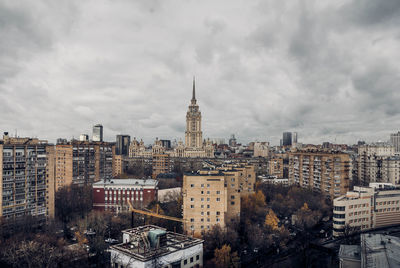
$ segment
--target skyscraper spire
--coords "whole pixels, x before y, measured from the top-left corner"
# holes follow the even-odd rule
[[[195,101],[196,100],[195,95],[195,78],[193,75],[193,90],[192,97],[192,101]]]

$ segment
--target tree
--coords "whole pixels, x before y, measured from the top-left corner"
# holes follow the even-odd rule
[[[228,245],[224,244],[220,249],[216,248],[214,252],[214,257],[213,262],[216,267],[239,267],[240,261],[239,263],[240,260],[236,252],[231,253],[231,247]]]
[[[267,214],[265,218],[265,223],[264,221],[265,226],[269,228],[274,231],[277,230],[278,230],[279,227],[278,226],[279,220],[276,215],[272,209],[269,209]]]

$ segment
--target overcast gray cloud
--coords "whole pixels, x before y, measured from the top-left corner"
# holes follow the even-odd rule
[[[227,139],[232,132],[242,141],[267,140],[278,144],[282,131],[297,131],[301,142],[333,141],[353,143],[360,139],[371,141],[388,139],[389,133],[399,130],[400,116],[400,18],[400,2],[396,0],[374,1],[345,0],[335,1],[231,1],[151,1],[147,0],[125,1],[94,0],[84,1],[23,1],[1,0],[0,5],[0,130],[27,136],[36,136],[53,141],[59,137],[77,137],[82,133],[91,133],[91,126],[97,123],[104,124],[106,140],[114,140],[116,134],[126,133],[151,143],[155,138],[184,138],[185,114],[190,101],[192,75],[196,76],[198,102],[203,115],[203,132],[205,137],[221,137]]]

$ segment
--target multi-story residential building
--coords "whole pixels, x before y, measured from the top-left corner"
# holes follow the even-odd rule
[[[391,134],[390,135],[390,143],[395,147],[395,151],[398,152],[400,152],[400,130],[399,132]]]
[[[254,145],[254,152],[253,156],[256,157],[268,157],[269,153],[269,142],[255,142]]]
[[[7,219],[15,219],[21,216],[27,215],[36,216],[40,218],[54,217],[54,178],[52,164],[53,159],[49,158],[47,154],[51,153],[52,147],[48,145],[47,141],[39,140],[35,138],[10,138],[6,132],[0,144],[0,191],[1,195],[0,202],[0,217]]]
[[[283,158],[278,156],[273,156],[269,161],[269,175],[274,176],[275,176],[278,178],[283,178],[284,173],[284,169]]]
[[[152,160],[152,178],[155,179],[159,174],[171,172],[170,158],[168,154],[154,154]]]
[[[400,157],[398,156],[391,156],[393,157],[388,157],[383,159],[382,162],[382,182],[385,182],[395,184],[400,184]]]
[[[76,184],[90,184],[97,181],[103,180],[107,178],[111,178],[113,174],[113,153],[114,147],[112,144],[105,142],[83,142],[75,140],[71,140],[73,141],[62,144],[57,144],[55,147],[54,154],[50,157],[54,157],[55,161],[55,186],[56,190],[64,186],[70,185],[71,183]]]
[[[124,174],[125,170],[125,161],[126,157],[122,155],[115,155],[113,156],[112,169],[112,177],[117,177],[123,174]]]
[[[152,225],[147,225],[123,231],[123,243],[111,246],[109,250],[111,254],[111,267],[137,268],[158,267],[167,267],[198,268],[203,267],[203,240],[168,231],[166,229]]]
[[[289,183],[300,185],[301,187],[308,188],[323,193],[332,199],[345,194],[349,189],[350,163],[349,154],[333,151],[324,151],[312,150],[308,151],[304,150],[302,151],[294,151],[289,153]]]
[[[93,184],[93,208],[101,210],[111,210],[116,212],[125,211],[129,209],[128,201],[130,201],[133,206],[137,208],[144,208],[151,202],[157,200],[157,193],[158,189],[157,187],[158,181],[151,179],[106,179],[106,180],[97,182]]]
[[[388,183],[370,183],[369,187],[365,187],[355,186],[353,190],[346,193],[346,195],[334,199],[333,218],[333,235],[338,236],[343,235],[347,226],[357,230],[364,230],[400,224],[400,188]]]
[[[242,164],[221,166],[213,170],[201,170],[196,173],[186,174],[183,180],[183,216],[186,221],[185,230],[188,234],[199,235],[208,230],[214,225],[218,224],[224,227],[227,223],[240,217],[240,206],[241,196],[254,192],[255,176],[254,166]]]
[[[93,130],[92,141],[101,142],[103,141],[103,126],[100,124],[96,124],[93,128]]]
[[[123,155],[127,156],[129,155],[130,137],[129,135],[117,135],[116,137],[116,141],[115,154],[118,155]]]
[[[392,145],[384,143],[377,143],[375,144],[362,145],[358,147],[358,153],[359,157],[358,164],[358,179],[361,184],[366,185],[371,182],[382,182],[386,180],[382,176],[382,163],[385,158],[395,156],[395,147]]]

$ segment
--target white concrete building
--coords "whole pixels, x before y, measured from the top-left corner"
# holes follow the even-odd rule
[[[333,236],[339,236],[344,234],[347,228],[351,228],[354,230],[364,230],[400,224],[400,187],[396,187],[392,184],[386,183],[370,183],[370,187],[361,187],[355,186],[353,191],[349,191],[346,195],[334,199],[333,218]]]
[[[110,247],[111,259],[111,266],[115,268],[133,268],[168,267],[172,268],[177,267],[203,267],[203,240],[193,238],[180,234],[167,231],[161,227],[149,225],[139,227],[123,231],[123,243],[116,245]]]

